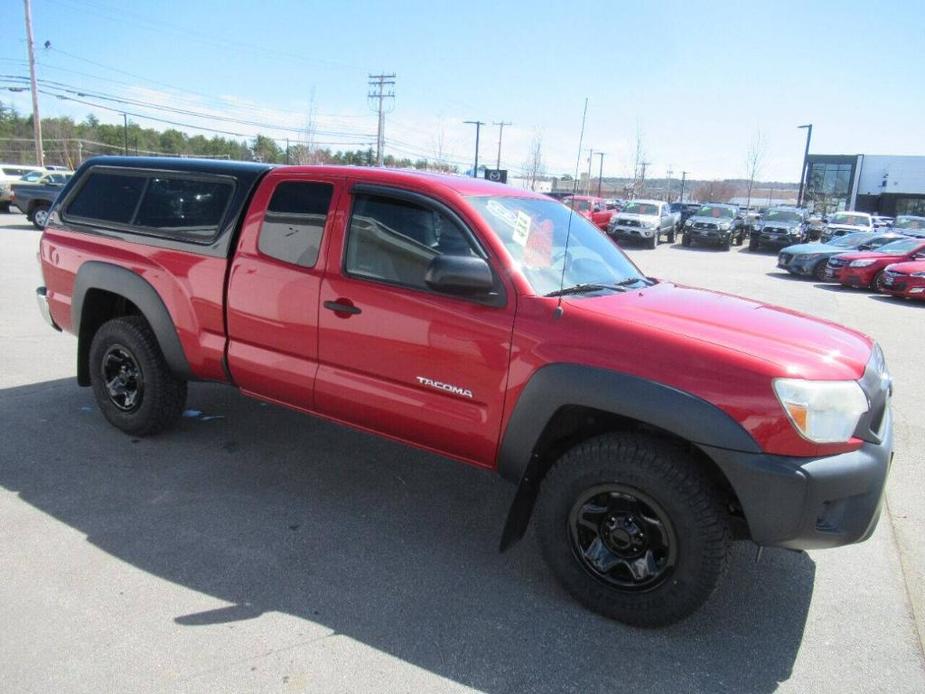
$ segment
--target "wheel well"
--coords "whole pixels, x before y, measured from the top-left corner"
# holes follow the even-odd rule
[[[583,441],[598,435],[613,432],[632,432],[643,433],[669,442],[684,450],[719,491],[729,512],[733,533],[737,537],[749,537],[748,530],[741,505],[731,484],[717,464],[695,444],[666,430],[631,418],[584,406],[568,406],[560,407],[546,425],[534,450],[534,456],[539,465],[539,482],[553,464],[565,451]]]
[[[109,291],[91,287],[86,293],[82,306],[78,336],[78,357],[77,372],[78,384],[82,386],[90,386],[89,358],[90,346],[97,330],[105,323],[114,318],[136,315],[144,316],[136,305],[121,295]]]

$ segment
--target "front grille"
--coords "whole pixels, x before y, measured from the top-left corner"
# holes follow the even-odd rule
[[[846,265],[848,261],[841,259],[833,257],[828,260],[828,266],[833,268],[837,268],[842,267]]]
[[[718,228],[716,224],[699,222],[696,222],[693,226],[697,229],[706,229],[715,230]]]
[[[783,264],[789,264],[792,259],[792,254],[782,253],[779,256],[779,262]]]
[[[617,222],[619,226],[634,227],[640,227],[640,222],[636,220],[628,220],[630,219],[624,220],[622,219]]]

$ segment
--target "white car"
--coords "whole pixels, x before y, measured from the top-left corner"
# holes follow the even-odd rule
[[[824,221],[825,225],[822,232],[822,241],[825,242],[835,237],[842,236],[849,233],[860,232],[871,232],[876,231],[872,217],[869,213],[850,211],[833,213]]]
[[[46,173],[46,169],[41,167],[25,165],[11,164],[0,164],[0,211],[9,212],[12,190],[11,184],[16,181],[20,181],[26,175],[37,173],[42,174]]]

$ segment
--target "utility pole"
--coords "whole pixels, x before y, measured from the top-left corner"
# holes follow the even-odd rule
[[[591,194],[591,180],[592,162],[594,154],[593,148],[589,148],[589,150],[588,163],[589,161],[588,170],[587,196]]]
[[[484,122],[476,120],[474,121],[464,121],[465,124],[472,124],[476,126],[475,158],[472,177],[477,177],[478,171],[478,164],[479,148],[480,130],[481,126],[487,124]]]
[[[124,142],[123,152],[126,157],[128,154],[128,133],[127,114],[123,113],[124,126],[123,130]]]
[[[597,191],[597,196],[601,198],[602,192],[602,177],[603,159],[606,153],[604,152],[599,152],[595,153],[600,157],[599,164],[599,177]]]
[[[640,185],[640,195],[645,190],[646,170],[647,166],[652,163],[650,162],[644,161],[640,163],[641,170]]]
[[[683,202],[684,189],[687,172],[682,170],[682,176],[680,193],[679,202]]]
[[[804,182],[808,178],[807,171],[808,156],[812,132],[813,125],[811,124],[798,126],[798,129],[807,129],[807,135],[804,156],[802,165],[800,183],[798,195],[798,207],[803,207],[804,186]]]
[[[25,21],[29,62],[33,113],[33,124],[36,164],[44,168],[44,157],[41,124],[38,102],[38,93],[36,79],[34,49],[34,42],[32,26],[31,0],[24,0],[25,14]]]
[[[286,164],[289,165],[290,163],[290,141],[288,137],[286,139]]]
[[[378,119],[377,142],[377,166],[383,166],[384,152],[384,116],[385,114],[383,106],[385,99],[390,98],[394,99],[395,95],[394,90],[391,89],[395,84],[396,73],[388,74],[368,75],[368,83],[370,90],[367,97],[377,103]],[[387,87],[391,88],[386,92]]]
[[[670,167],[667,172],[668,176],[667,186],[666,193],[666,202],[671,202],[670,197],[672,178],[673,171]]]
[[[503,130],[506,125],[512,125],[511,122],[503,122],[494,122],[493,124],[499,126],[499,130],[498,149],[497,158],[496,169],[500,170],[501,154],[501,146],[502,142]]]

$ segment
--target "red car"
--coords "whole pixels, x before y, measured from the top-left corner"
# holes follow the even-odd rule
[[[925,300],[925,260],[898,263],[887,266],[883,274],[883,278],[879,288],[881,292],[898,297],[921,300]]]
[[[841,254],[829,260],[829,267],[833,267],[833,259],[841,265],[838,280],[843,286],[876,289],[881,288],[886,266],[896,263],[925,258],[925,239],[908,238],[895,241],[885,245],[874,251],[869,251]]]
[[[516,486],[500,542],[502,550],[522,538],[533,516],[542,555],[563,586],[582,603],[607,616],[645,627],[668,624],[689,615],[709,597],[723,571],[731,539],[794,549],[835,547],[868,539],[876,526],[892,453],[891,380],[880,346],[859,332],[770,305],[648,277],[592,223],[545,196],[482,180],[375,168],[288,166],[165,158],[101,157],[86,161],[52,206],[40,244],[43,281],[35,296],[49,325],[76,335],[76,384],[91,388],[103,418],[130,436],[153,435],[181,422],[191,380],[224,383],[246,395],[324,418],[491,471]],[[450,551],[457,536],[420,532],[421,551]],[[328,450],[305,450],[305,466],[330,463]],[[491,507],[470,491],[473,515]],[[50,438],[57,420],[72,413],[46,412]],[[353,560],[355,552],[346,550],[318,561]],[[448,519],[460,535],[471,529],[464,519]],[[411,503],[398,526],[416,517]],[[409,563],[404,578],[413,582],[415,566]]]
[[[563,203],[575,210],[605,232],[611,219],[617,210],[607,208],[606,201],[602,198],[593,196],[575,195],[563,199]]]

